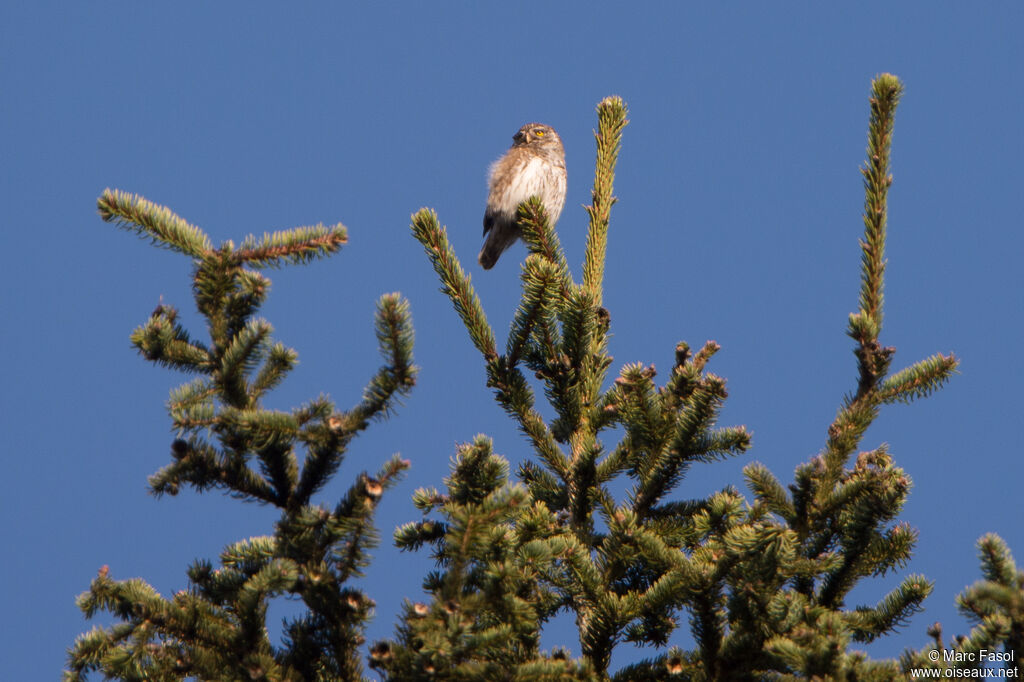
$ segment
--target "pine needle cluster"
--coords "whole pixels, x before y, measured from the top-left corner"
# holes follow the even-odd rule
[[[530,495],[522,485],[509,484],[509,463],[492,451],[492,440],[482,435],[458,447],[444,493],[430,487],[417,490],[413,504],[431,518],[401,526],[395,533],[396,544],[404,550],[414,550],[428,544],[439,569],[427,574],[423,586],[431,596],[430,603],[406,603],[396,642],[379,642],[371,648],[371,664],[392,680],[588,680],[593,678],[585,666],[571,660],[563,649],[541,654],[538,640],[543,619],[554,610],[558,595],[540,580],[540,576],[555,569],[554,562],[561,548],[551,537],[559,518],[542,504],[531,505]]]

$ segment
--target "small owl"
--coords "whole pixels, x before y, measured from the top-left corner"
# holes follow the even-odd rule
[[[563,145],[557,133],[549,126],[537,122],[522,126],[513,138],[514,143],[505,155],[491,166],[489,178],[489,192],[483,224],[483,233],[486,238],[477,260],[484,269],[492,268],[502,253],[523,235],[517,224],[517,206],[534,195],[540,198],[553,225],[557,221],[564,206],[567,186],[567,178]]]

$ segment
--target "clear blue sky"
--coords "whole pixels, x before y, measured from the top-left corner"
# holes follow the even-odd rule
[[[668,3],[626,10],[614,3],[486,4],[288,5],[103,3],[5,3],[0,12],[0,143],[4,265],[0,270],[3,354],[0,601],[7,625],[0,674],[4,679],[54,679],[75,636],[89,628],[72,602],[104,563],[115,578],[144,577],[165,595],[183,587],[186,565],[238,539],[268,532],[276,513],[213,493],[157,500],[146,493],[145,478],[168,462],[171,436],[163,402],[184,378],[146,363],[132,351],[127,337],[163,296],[195,327],[186,261],[99,221],[94,199],[107,186],[145,195],[205,229],[215,241],[304,224],[344,222],[351,243],[331,260],[269,273],[275,284],[265,311],[281,341],[299,351],[301,366],[275,395],[273,407],[286,408],[325,392],[347,408],[377,364],[372,309],[379,294],[399,289],[412,301],[421,381],[396,417],[361,436],[323,501],[335,500],[355,474],[399,452],[414,463],[409,476],[380,506],[379,524],[385,539],[364,586],[379,605],[368,639],[389,636],[403,597],[418,598],[427,556],[397,554],[388,541],[395,525],[418,518],[409,498],[416,487],[440,484],[456,444],[484,431],[514,464],[528,456],[527,446],[484,387],[484,368],[408,227],[410,213],[425,205],[437,209],[502,341],[518,298],[518,245],[489,273],[477,267],[487,168],[525,121],[553,124],[566,144],[570,188],[559,231],[578,278],[593,165],[594,105],[607,94],[622,94],[632,110],[618,169],[606,278],[616,370],[628,361],[670,366],[675,342],[714,339],[724,346],[711,367],[730,382],[722,424],[747,424],[755,446],[742,460],[694,470],[679,495],[696,497],[741,481],[741,466],[758,459],[788,482],[795,466],[818,452],[842,395],[854,387],[855,366],[844,324],[857,301],[862,192],[858,167],[864,157],[870,79],[882,71],[897,73],[908,87],[895,124],[884,342],[897,347],[895,369],[942,350],[962,357],[962,373],[931,399],[886,410],[866,437],[865,449],[886,441],[915,484],[903,517],[921,532],[911,571],[937,582],[925,613],[869,651],[883,657],[926,643],[926,626],[941,619],[948,635],[967,631],[952,605],[956,593],[979,578],[975,541],[989,530],[1002,534],[1024,564],[1022,417],[1024,279],[1021,224],[1024,9],[1019,3],[813,3],[695,10]],[[859,587],[859,603],[874,603],[899,576]],[[543,643],[576,645],[564,623],[554,624]]]

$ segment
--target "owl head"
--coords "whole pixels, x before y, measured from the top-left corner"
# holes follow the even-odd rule
[[[539,123],[528,123],[520,128],[513,138],[514,142],[513,147],[527,147],[540,150],[558,151],[564,153],[562,142],[554,129],[547,125]]]

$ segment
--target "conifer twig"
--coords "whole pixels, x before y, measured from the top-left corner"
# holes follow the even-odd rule
[[[194,257],[201,257],[213,249],[212,245],[207,235],[199,228],[190,224],[165,207],[152,203],[140,196],[109,188],[104,190],[97,203],[100,216],[104,221],[113,222],[124,228],[135,232],[141,236],[149,236],[154,243]]]
[[[586,208],[590,222],[583,269],[583,287],[593,294],[597,306],[602,305],[603,278],[607,245],[607,236],[611,207],[616,201],[612,194],[615,167],[621,144],[622,131],[627,124],[627,108],[621,97],[611,95],[600,102],[597,109],[599,120],[598,130],[595,134],[597,153],[595,176],[591,205]]]
[[[282,263],[301,264],[312,260],[317,257],[337,252],[348,240],[346,227],[339,223],[328,227],[318,224],[314,226],[293,228],[289,230],[263,234],[259,239],[252,235],[246,238],[235,252],[235,257],[240,261],[256,267],[279,267]]]
[[[864,177],[865,195],[864,216],[865,238],[862,242],[862,286],[860,296],[860,313],[871,321],[875,339],[881,328],[883,315],[883,299],[887,210],[887,194],[893,180],[889,170],[895,111],[904,89],[899,79],[891,74],[882,74],[872,82],[871,112],[866,166],[861,170]]]
[[[494,335],[469,277],[462,268],[455,253],[448,240],[446,230],[439,225],[436,213],[432,210],[424,208],[412,216],[412,227],[414,235],[424,247],[443,285],[442,291],[452,300],[457,312],[467,328],[474,344],[487,360],[497,356]]]
[[[846,400],[829,429],[825,460],[831,482],[838,480],[840,470],[877,414],[878,400],[876,394],[877,385],[885,377],[894,352],[894,348],[881,346],[878,341],[882,323],[888,190],[892,183],[889,167],[895,111],[904,88],[898,78],[890,74],[882,74],[872,81],[871,111],[866,166],[861,169],[864,180],[865,198],[863,222],[865,227],[864,238],[861,242],[861,286],[858,312],[850,315],[848,333],[858,344],[855,353],[858,359],[858,381],[856,393]]]
[[[518,207],[518,224],[522,230],[523,238],[531,252],[539,255],[555,267],[562,300],[567,299],[573,284],[564,252],[559,239],[548,218],[542,202],[535,196]]]
[[[887,195],[893,179],[889,172],[895,111],[904,89],[898,78],[890,74],[882,74],[873,80],[866,166],[860,170],[864,178],[865,199],[863,220],[866,234],[861,242],[862,254],[862,281],[858,312],[850,317],[849,334],[860,346],[857,352],[860,377],[856,397],[866,396],[887,372],[893,349],[880,347],[878,343],[883,317],[886,227],[887,223]]]

